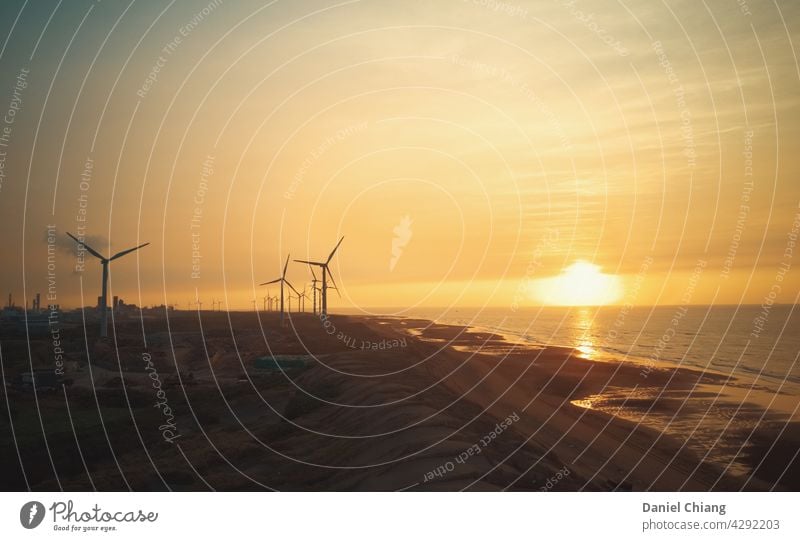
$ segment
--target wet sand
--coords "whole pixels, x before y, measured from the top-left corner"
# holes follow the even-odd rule
[[[764,490],[797,489],[798,426],[777,410],[765,412],[761,406],[714,399],[728,378],[695,370],[653,367],[644,378],[637,363],[592,360],[570,348],[520,346],[493,334],[420,320],[332,315],[326,325],[312,314],[295,314],[285,330],[278,327],[277,314],[203,312],[179,314],[145,321],[147,349],[158,372],[179,436],[170,443],[162,437],[163,414],[142,363],[143,339],[139,320],[117,321],[117,342],[98,343],[89,352],[93,363],[72,374],[74,385],[46,397],[6,389],[17,445],[4,450],[5,463],[24,463],[3,488],[127,490],[466,490]],[[276,355],[309,355],[306,369],[272,374],[255,368],[254,359],[269,352]],[[83,329],[76,329],[70,357],[81,365]],[[4,339],[4,361],[24,352],[21,344]],[[7,376],[16,369],[13,361],[3,363]],[[0,428],[12,432],[7,417]]]

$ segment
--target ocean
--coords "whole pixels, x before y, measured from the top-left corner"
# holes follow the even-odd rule
[[[406,311],[376,310],[376,313],[428,319],[444,324],[464,325],[502,334],[513,340],[531,344],[576,347],[590,357],[673,364],[709,370],[757,382],[761,386],[777,392],[800,393],[800,305],[775,305],[767,310],[757,305],[691,305],[686,307],[670,306],[646,307],[553,307],[509,309],[489,308],[419,308]]]

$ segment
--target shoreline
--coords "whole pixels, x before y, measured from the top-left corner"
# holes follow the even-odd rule
[[[477,355],[488,355],[501,363],[506,356],[532,354],[538,356],[555,355],[589,363],[602,363],[615,367],[614,374],[608,375],[599,392],[588,395],[573,388],[568,404],[594,412],[601,412],[617,420],[633,422],[659,433],[658,440],[677,439],[690,434],[698,440],[697,444],[680,446],[704,457],[704,461],[724,469],[726,473],[720,473],[715,485],[730,473],[745,477],[744,486],[757,483],[751,467],[742,461],[743,445],[728,450],[725,436],[732,431],[757,434],[759,424],[768,422],[789,427],[797,420],[798,408],[796,399],[787,394],[776,404],[774,395],[767,389],[752,389],[756,381],[729,375],[714,369],[703,369],[690,365],[677,365],[668,361],[653,363],[631,356],[622,358],[609,355],[603,358],[593,357],[574,347],[533,344],[515,335],[508,341],[508,334],[487,327],[448,324],[408,317],[411,322],[436,329],[436,341],[441,344],[442,334],[449,332],[447,340],[474,335],[477,342],[489,336],[492,344],[487,351],[482,348],[487,342],[451,345],[455,349]],[[614,380],[619,371],[640,370],[644,365],[658,374],[655,385],[631,384],[630,374],[623,378],[627,385]],[[733,396],[746,397],[753,402],[734,401]],[[418,330],[418,339],[426,340],[425,330]],[[716,417],[719,411],[724,412],[722,422]],[[766,400],[774,401],[767,411]],[[702,408],[710,400],[711,404],[704,412]],[[708,447],[717,449],[709,453]],[[775,408],[782,402],[783,408]],[[503,351],[504,344],[509,350]]]
[[[705,366],[685,362],[686,356],[680,359],[666,358],[655,359],[627,352],[607,346],[592,346],[585,349],[581,346],[545,342],[527,337],[511,329],[494,328],[486,325],[454,323],[437,319],[411,316],[357,316],[365,317],[425,320],[437,325],[465,328],[466,332],[478,334],[493,334],[501,337],[504,341],[516,346],[532,348],[553,348],[578,350],[589,360],[596,362],[630,362],[640,366],[663,369],[679,369],[711,374],[737,381],[748,383],[755,387],[764,388],[764,383],[757,380],[763,379],[772,386],[773,390],[780,388],[781,392],[788,395],[793,391],[800,394],[800,378],[792,379],[788,377],[781,378],[776,375],[759,374],[742,367],[735,373],[731,371],[727,372],[716,366],[712,366],[710,362]],[[786,412],[800,418],[800,407],[796,411]],[[779,306],[794,306],[792,305],[775,305]]]

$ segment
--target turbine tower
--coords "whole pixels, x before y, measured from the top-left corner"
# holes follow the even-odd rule
[[[317,293],[318,289],[319,289],[317,285],[319,282],[313,269],[313,266],[309,266],[309,270],[311,271],[312,277],[312,283],[313,305],[313,314],[316,315],[317,313]]]
[[[100,337],[107,337],[107,296],[108,274],[108,264],[112,261],[150,244],[145,243],[136,247],[119,252],[109,258],[105,257],[71,234],[67,233],[68,236],[74,240],[91,254],[99,259],[102,266],[102,285],[100,302],[101,308]]]
[[[301,260],[294,260],[297,262],[304,263],[310,265],[322,267],[321,307],[320,315],[324,319],[327,315],[327,279],[329,275],[334,287],[337,291],[338,295],[338,288],[329,269],[329,265],[335,253],[343,241],[344,237],[342,236],[339,241],[329,255],[325,262],[320,262]]]
[[[287,272],[290,255],[287,254],[287,258],[284,266],[282,274],[279,278],[265,283],[259,284],[261,286],[267,285],[275,283],[280,283],[280,323],[283,327],[285,314],[284,309],[284,284],[288,285],[296,294],[297,291],[286,278],[286,272]]]

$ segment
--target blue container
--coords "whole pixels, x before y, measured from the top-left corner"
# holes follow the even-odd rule
[[[308,356],[304,355],[277,355],[275,356],[267,356],[256,358],[254,365],[256,369],[260,370],[277,371],[290,371],[305,368],[308,364],[307,362]]]

